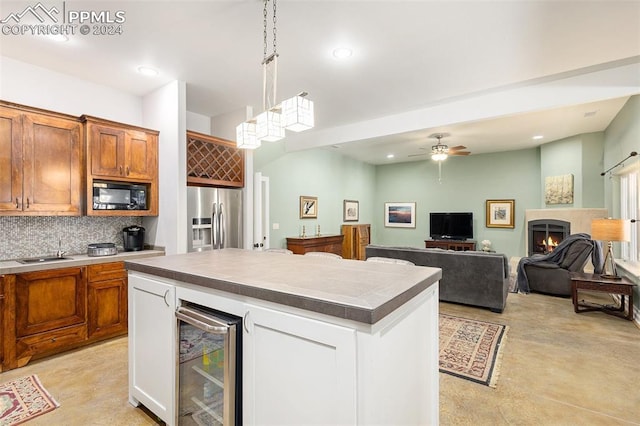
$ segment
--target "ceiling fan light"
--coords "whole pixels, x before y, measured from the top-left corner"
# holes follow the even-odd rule
[[[442,161],[444,160],[449,156],[445,153],[439,152],[441,153],[435,153],[431,155],[432,160],[437,161]]]
[[[281,125],[281,114],[272,110],[267,110],[256,117],[256,138],[261,141],[273,142],[285,138],[284,129]]]
[[[256,124],[253,122],[243,122],[236,127],[236,139],[237,147],[243,149],[256,149],[261,145],[260,140],[257,139],[256,134]]]
[[[313,101],[309,100],[302,96],[297,95],[282,102],[281,106],[282,110],[282,126],[288,130],[298,132],[310,129],[314,127],[314,108]]]

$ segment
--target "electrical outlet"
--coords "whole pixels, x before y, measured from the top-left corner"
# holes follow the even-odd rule
[[[274,230],[278,230],[279,228],[279,223],[273,223],[272,225],[272,229]]]

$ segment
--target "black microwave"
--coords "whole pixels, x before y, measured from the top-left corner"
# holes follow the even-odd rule
[[[143,184],[117,183],[109,182],[93,181],[93,210],[148,210],[147,201],[148,186]]]

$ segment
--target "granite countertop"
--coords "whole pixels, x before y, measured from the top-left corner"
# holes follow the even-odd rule
[[[236,249],[226,249],[167,256],[162,258],[134,259],[124,262],[127,269],[222,291],[254,298],[369,324],[377,322],[438,281],[442,275],[441,269],[437,268],[347,260]]]
[[[116,255],[102,256],[87,256],[86,254],[64,255],[70,259],[57,260],[48,262],[43,262],[27,264],[23,264],[15,260],[0,261],[0,275],[7,274],[14,274],[70,267],[86,266],[86,265],[128,260],[133,259],[160,256],[165,254],[163,250],[143,250],[139,251],[119,251]]]

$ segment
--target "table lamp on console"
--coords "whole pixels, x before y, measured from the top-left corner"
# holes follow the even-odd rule
[[[602,218],[600,219],[593,219],[591,225],[591,235],[592,239],[607,242],[607,250],[604,261],[602,278],[618,280],[622,278],[617,274],[617,270],[613,255],[612,246],[613,241],[621,242],[630,240],[630,221],[623,219]]]

